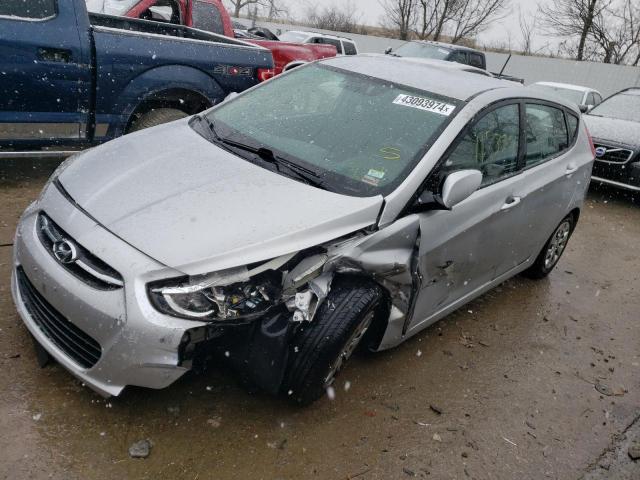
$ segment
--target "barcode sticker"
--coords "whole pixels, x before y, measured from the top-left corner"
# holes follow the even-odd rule
[[[446,116],[450,116],[456,108],[455,105],[453,105],[427,98],[408,95],[404,94],[400,94],[393,102],[395,104],[431,112]]]

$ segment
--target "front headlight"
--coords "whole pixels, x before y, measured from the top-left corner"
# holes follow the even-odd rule
[[[236,268],[198,277],[186,277],[148,284],[148,293],[154,307],[164,313],[189,320],[210,321],[252,320],[263,315],[272,308],[283,303],[283,283],[284,273],[279,269],[293,258],[293,254],[275,259],[250,270],[246,267]]]

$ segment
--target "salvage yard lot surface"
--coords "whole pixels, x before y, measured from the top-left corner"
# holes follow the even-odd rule
[[[338,380],[335,400],[323,399],[305,410],[259,393],[248,394],[223,366],[212,365],[204,372],[190,374],[168,389],[158,391],[130,388],[120,398],[105,400],[82,386],[57,364],[39,370],[28,333],[17,316],[10,296],[11,244],[19,214],[37,196],[52,166],[34,169],[24,161],[21,166],[0,165],[0,309],[0,479],[108,479],[112,478],[237,479],[375,479],[430,478],[441,479],[640,478],[640,462],[633,463],[626,455],[628,444],[640,431],[640,203],[611,190],[592,190],[566,254],[548,280],[536,282],[519,277],[506,283],[392,351],[355,359]],[[127,452],[130,444],[148,438],[153,445],[148,459],[132,459]]]

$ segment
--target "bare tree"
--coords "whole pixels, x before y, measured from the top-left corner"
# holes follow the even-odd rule
[[[591,32],[594,41],[602,50],[602,62],[619,64],[628,62],[631,57],[630,63],[637,65],[640,60],[640,6],[631,0],[623,0],[622,4],[602,10],[594,20]]]
[[[257,4],[261,3],[261,0],[228,0],[233,8],[233,17],[239,17],[241,12],[245,7],[252,6],[257,6]]]
[[[550,5],[539,5],[539,10],[543,26],[550,34],[573,38],[578,37],[578,44],[573,56],[580,61],[586,59],[587,42],[592,31],[594,20],[606,10],[611,4],[613,0],[554,0]],[[573,54],[573,48],[571,42],[565,41],[563,49]]]
[[[263,0],[264,6],[266,10],[266,16],[269,21],[279,18],[288,16],[289,12],[287,7],[278,0]]]
[[[537,20],[535,14],[531,19],[527,19],[527,17],[520,8],[519,15],[519,23],[522,39],[520,49],[525,55],[532,55],[533,46],[532,42],[534,33],[536,28],[536,22]]]
[[[433,33],[435,29],[435,20],[437,12],[436,4],[441,0],[418,0],[420,5],[417,5],[418,10],[416,14],[416,28],[415,32],[420,39],[425,39],[430,37]]]
[[[383,8],[385,13],[385,18],[382,27],[391,28],[398,31],[399,38],[403,40],[408,40],[411,28],[414,24],[416,12],[416,7],[418,0],[379,0],[380,4]]]
[[[453,24],[452,43],[456,43],[462,39],[473,37],[485,30],[491,22],[496,20],[505,14],[505,9],[508,0],[458,0],[455,4],[451,12],[451,18],[450,22]]]
[[[335,5],[327,6],[319,10],[317,6],[309,7],[306,14],[307,21],[309,25],[316,28],[349,33],[356,33],[361,30],[358,24],[359,20],[359,16],[357,10],[352,2],[348,1],[342,8]]]
[[[486,29],[491,22],[499,18],[504,12],[507,0],[418,0],[417,11],[416,33],[421,39],[430,38],[436,41],[440,40],[443,35],[450,31],[453,44],[466,37],[472,37]]]

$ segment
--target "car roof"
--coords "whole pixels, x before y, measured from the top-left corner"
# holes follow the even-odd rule
[[[600,93],[598,91],[592,88],[573,84],[569,84],[556,82],[537,82],[532,85],[539,85],[552,87],[568,89],[573,90],[584,92],[591,92],[591,91]]]
[[[463,64],[461,69],[451,62],[441,62],[418,59],[376,54],[363,54],[356,56],[344,56],[325,59],[322,63],[369,76],[423,90],[428,91],[459,100],[466,101],[478,94],[486,91],[501,88],[510,88],[522,92],[521,88],[510,85],[511,82],[469,72]],[[542,93],[541,98],[547,97]]]
[[[444,48],[451,50],[457,50],[478,53],[483,53],[478,50],[473,48],[461,45],[457,45],[434,41],[424,40],[413,40],[407,43],[414,43],[432,45],[439,47]]]
[[[431,59],[419,57],[400,57],[413,60],[416,62],[422,63],[426,65],[431,65],[437,67],[445,68],[480,74],[489,77],[495,77],[491,73],[483,69],[469,65],[457,62],[435,59]]]
[[[625,89],[624,89],[614,94],[615,95],[624,93],[627,94],[636,95],[640,95],[640,87],[630,87]]]
[[[352,42],[353,42],[353,40],[347,37],[340,36],[328,34],[320,32],[307,31],[299,30],[291,30],[286,33],[293,33],[302,34],[310,36],[318,36],[342,40],[346,40]]]

